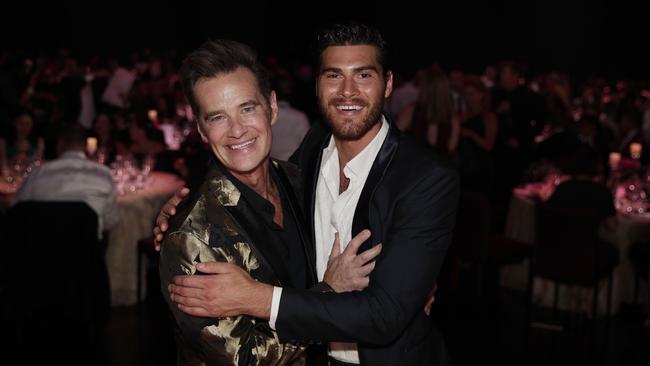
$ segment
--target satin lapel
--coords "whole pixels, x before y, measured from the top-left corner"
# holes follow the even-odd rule
[[[262,273],[270,272],[275,275],[273,281],[279,280],[278,285],[291,283],[286,266],[264,239],[254,234],[264,232],[261,227],[262,223],[257,220],[253,211],[246,201],[241,197],[241,193],[223,173],[210,174],[211,181],[209,184],[208,219],[215,229],[210,231],[210,245],[214,240],[231,245],[233,240],[249,243],[252,251],[260,262],[260,269]],[[230,225],[223,225],[229,220]],[[219,208],[219,202],[224,209]],[[222,215],[228,215],[227,220]],[[211,204],[212,200],[218,201]]]
[[[273,165],[284,188],[288,199],[289,210],[295,218],[302,246],[305,253],[305,257],[310,275],[311,280],[313,284],[317,284],[317,275],[312,261],[312,257],[315,261],[315,248],[310,239],[309,232],[306,230],[307,226],[305,221],[305,217],[300,207],[299,202],[289,178],[283,169],[274,163]]]
[[[374,161],[356,207],[352,227],[352,237],[356,236],[362,230],[370,227],[369,214],[369,203],[377,187],[383,178],[397,149],[399,144],[400,132],[393,124],[389,122],[389,130],[387,136],[378,153]],[[372,235],[359,249],[359,253],[369,248],[378,242],[376,235]]]

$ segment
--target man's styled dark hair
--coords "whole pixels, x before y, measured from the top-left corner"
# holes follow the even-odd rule
[[[381,66],[385,75],[388,71],[388,52],[386,43],[381,34],[377,29],[367,25],[359,23],[352,22],[350,23],[342,23],[330,25],[321,30],[317,37],[318,64],[320,65],[322,61],[321,56],[323,51],[327,48],[332,46],[359,45],[369,45],[378,48],[377,57],[377,61]]]
[[[180,78],[182,89],[191,106],[194,113],[197,118],[199,112],[193,88],[198,81],[203,78],[210,78],[222,74],[233,72],[240,67],[248,68],[256,78],[260,91],[267,101],[270,99],[271,91],[269,74],[264,66],[259,62],[255,51],[247,45],[231,40],[220,39],[206,42],[187,56],[182,63],[180,70]]]

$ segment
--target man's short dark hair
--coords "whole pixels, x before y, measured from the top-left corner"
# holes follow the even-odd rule
[[[270,99],[271,90],[268,72],[264,66],[259,62],[256,53],[247,45],[231,40],[220,39],[206,42],[197,49],[190,53],[184,60],[180,69],[180,78],[182,87],[185,95],[193,110],[194,114],[198,117],[198,107],[193,88],[200,79],[214,77],[220,74],[224,74],[234,72],[237,68],[242,67],[249,69],[256,78],[260,91],[267,101]]]
[[[388,72],[388,53],[387,46],[380,32],[375,28],[364,24],[351,22],[353,23],[345,23],[333,24],[323,29],[317,36],[317,46],[319,66],[322,61],[321,56],[325,49],[332,46],[359,45],[369,45],[378,48],[377,57],[377,61],[382,67],[384,75]]]
[[[75,148],[81,148],[86,146],[86,142],[87,134],[85,130],[79,125],[67,125],[61,132],[58,139],[59,147],[64,151]]]

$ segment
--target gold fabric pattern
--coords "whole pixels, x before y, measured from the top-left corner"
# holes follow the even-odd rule
[[[222,178],[216,180],[214,183],[216,187],[215,193],[219,201],[224,207],[233,206],[237,206],[241,195],[240,191],[236,187],[232,182],[225,177],[220,177]]]
[[[169,234],[165,238],[161,249],[160,270],[162,291],[176,321],[176,334],[179,351],[179,365],[305,365],[304,346],[280,342],[276,334],[265,321],[246,316],[219,318],[200,318],[187,315],[170,302],[167,286],[175,275],[185,274],[196,275],[196,263],[215,261],[233,263],[246,270],[254,279],[268,283],[277,283],[277,279],[264,260],[260,260],[260,253],[248,240],[248,236],[225,207],[239,205],[241,194],[232,183],[214,167],[211,175],[193,198],[185,201],[178,206],[178,212],[170,222]]]

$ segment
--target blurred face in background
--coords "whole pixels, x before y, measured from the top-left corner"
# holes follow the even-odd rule
[[[146,140],[147,138],[146,134],[146,130],[143,127],[139,126],[137,122],[132,122],[129,126],[129,136],[132,142],[135,143],[140,143]]]
[[[514,71],[511,66],[505,65],[500,69],[499,80],[500,86],[504,89],[509,90],[513,90],[518,87],[519,79],[519,74]]]
[[[112,122],[107,114],[102,113],[97,116],[95,123],[94,129],[98,136],[99,136],[100,140],[104,139],[105,140],[109,138],[112,132]]]
[[[468,84],[464,86],[464,91],[463,95],[465,99],[468,108],[470,112],[476,113],[482,111],[485,105],[485,95],[484,91],[480,89],[476,86],[472,84]]]

